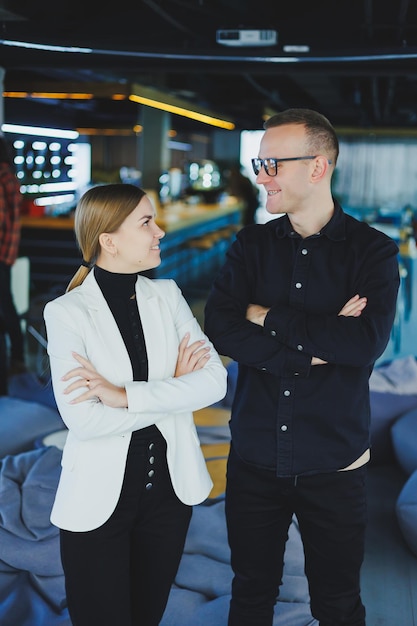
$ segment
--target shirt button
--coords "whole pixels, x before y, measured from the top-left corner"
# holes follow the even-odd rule
[[[302,249],[301,253],[304,255],[307,255],[308,254],[308,250],[306,249]]]
[[[288,428],[285,424],[281,426],[281,431],[285,432],[285,430],[286,432]]]
[[[285,390],[284,392],[284,396],[288,397],[289,395],[290,397],[291,393],[289,390]]]
[[[298,372],[294,372],[294,376],[298,376],[300,374]]]
[[[277,333],[275,333],[277,332],[273,330],[271,331],[270,332],[271,336],[274,336],[275,337]]]
[[[295,284],[295,286],[298,290],[299,289],[302,287],[302,283],[298,282]]]
[[[150,477],[150,478],[154,476],[155,472],[153,469],[148,472],[148,477]]]
[[[152,442],[151,442],[148,447],[149,450],[152,450],[153,449],[155,444]]]
[[[297,350],[301,351],[303,350],[303,346],[300,344],[297,345]]]
[[[150,483],[147,483],[145,487],[147,491],[148,490],[149,491],[152,487],[153,486],[152,483],[148,482]]]
[[[155,460],[155,458],[156,457],[152,456],[149,458],[149,462],[150,464],[154,464]]]

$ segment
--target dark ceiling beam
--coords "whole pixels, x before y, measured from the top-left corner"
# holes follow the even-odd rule
[[[335,106],[340,109],[346,105],[346,101],[342,98],[339,85],[327,75],[323,74],[306,74],[300,73],[294,75],[293,79],[301,89],[307,92],[324,110],[329,109]]]
[[[407,23],[407,15],[409,7],[409,0],[401,0],[400,5],[398,19],[398,41],[403,41],[404,34]],[[403,43],[407,44],[405,41]]]
[[[380,76],[417,76],[417,50],[415,59],[391,60],[362,62],[330,63],[325,62],[295,63],[279,63],[267,62],[258,64],[244,61],[230,63],[214,60],[207,64],[191,59],[172,62],[151,59],[134,61],[125,59],[113,58],[94,58],[86,55],[76,59],[63,55],[51,55],[44,57],[32,53],[31,57],[20,57],[17,51],[12,58],[8,58],[4,54],[0,55],[0,65],[7,71],[29,71],[33,73],[35,68],[37,73],[63,70],[96,72],[111,71],[113,75],[119,74],[125,78],[133,75],[133,80],[140,80],[141,75],[154,76],[155,72],[178,74],[188,73],[193,74],[228,74],[273,75],[312,74],[322,74],[344,76],[372,76],[376,74]]]
[[[373,24],[373,0],[364,0],[364,7],[365,27],[367,36],[369,40],[373,40],[372,39],[374,33]]]

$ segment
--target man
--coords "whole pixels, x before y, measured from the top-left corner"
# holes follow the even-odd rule
[[[272,116],[266,123],[258,158],[252,159],[257,184],[263,184],[267,193],[267,211],[272,214],[285,214],[264,224],[242,228],[227,254],[226,262],[215,281],[206,306],[205,329],[218,351],[238,362],[239,371],[231,418],[231,448],[227,467],[226,514],[232,566],[234,572],[228,626],[271,626],[282,575],[285,545],[292,516],[296,514],[304,547],[312,614],[322,626],[364,626],[366,613],[360,595],[360,569],[363,561],[366,520],[366,465],[370,457],[369,423],[370,415],[368,380],[374,364],[387,345],[394,318],[399,281],[397,245],[384,234],[344,213],[331,194],[331,181],[339,151],[337,135],[329,121],[320,113],[306,109],[291,109]]]

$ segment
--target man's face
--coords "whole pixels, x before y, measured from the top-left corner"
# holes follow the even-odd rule
[[[315,159],[285,161],[277,164],[277,175],[269,176],[262,165],[256,179],[256,183],[264,185],[267,195],[266,209],[270,214],[291,213],[301,210],[309,199],[312,189],[310,178],[315,166]],[[304,126],[297,124],[289,124],[281,126],[273,127],[266,130],[260,143],[259,158],[264,159],[272,158],[279,159],[284,159],[300,157],[315,156],[309,153],[306,143],[306,139]]]

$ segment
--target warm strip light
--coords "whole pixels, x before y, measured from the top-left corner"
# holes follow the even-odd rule
[[[56,99],[69,99],[86,100],[90,100],[94,98],[94,95],[90,93],[74,93],[52,92],[11,92],[3,91],[3,97],[16,98]]]
[[[155,108],[193,119],[197,121],[229,130],[233,130],[236,126],[231,122],[177,106],[140,96],[134,95],[130,95],[129,100]],[[16,98],[58,99],[89,100],[94,99],[94,95],[90,93],[32,92],[3,92],[3,97]],[[122,100],[127,97],[122,94],[114,94],[112,97],[113,100]]]
[[[137,95],[130,95],[129,100],[154,108],[158,109],[182,116],[204,123],[229,130],[233,130],[236,126],[231,122],[212,117],[208,115],[189,110],[184,108]]]
[[[79,137],[78,131],[49,128],[26,126],[21,125],[11,124],[6,123],[1,126],[1,131],[17,134],[30,135],[52,137],[56,138],[75,139]]]
[[[140,130],[136,130],[136,126],[132,129],[126,128],[100,128],[78,127],[77,130],[80,135],[85,135],[89,136],[93,135],[106,136],[129,136],[140,133],[142,131],[142,127],[140,127]]]
[[[165,100],[164,95],[155,89],[140,87],[140,94],[134,93],[128,96],[130,101],[155,108],[195,120],[202,123],[229,130],[235,130],[235,124],[229,120],[225,120],[215,116],[209,111],[202,110],[198,111],[188,107],[188,103],[178,99],[167,96],[168,101]],[[22,91],[3,91],[3,97],[13,98],[54,99],[90,100],[97,96],[97,94],[80,92]],[[107,94],[104,97],[110,97],[113,101],[118,101],[126,99],[126,94],[119,93]],[[133,86],[132,91],[137,92],[139,86]]]

